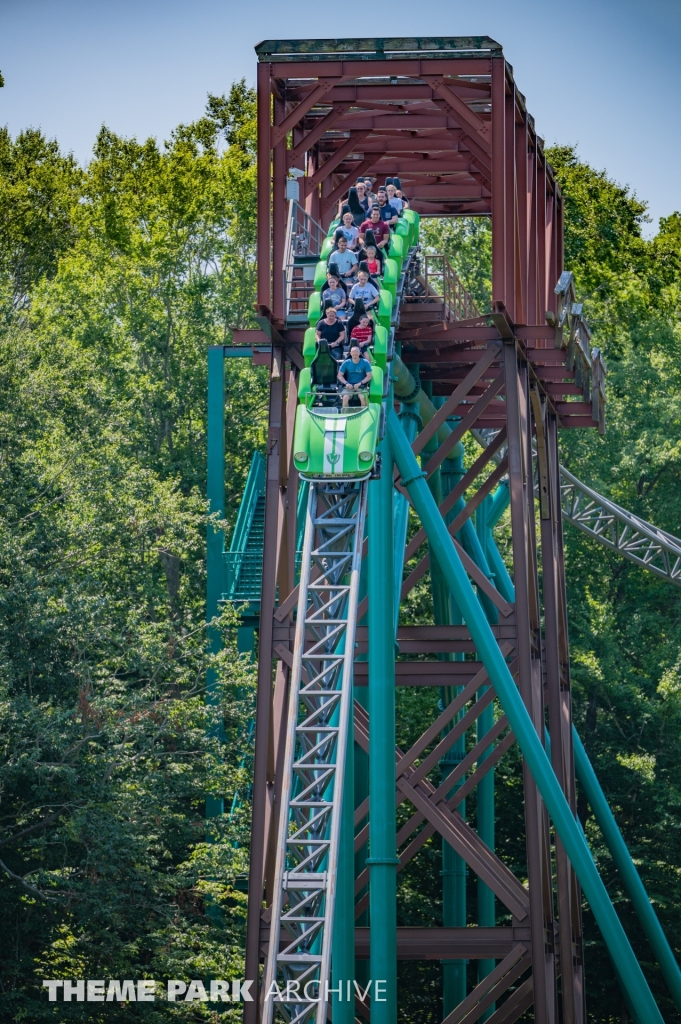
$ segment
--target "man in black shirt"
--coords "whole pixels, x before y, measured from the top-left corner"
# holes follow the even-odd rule
[[[319,342],[322,338],[327,341],[332,356],[338,361],[342,360],[346,331],[345,325],[338,319],[336,310],[333,306],[329,306],[326,311],[324,318],[318,321],[316,328],[316,341]]]

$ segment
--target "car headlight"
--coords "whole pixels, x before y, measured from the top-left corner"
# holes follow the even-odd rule
[[[373,453],[369,451],[361,451],[359,454],[359,460],[362,462],[371,462],[374,457]]]
[[[294,456],[295,461],[299,461],[303,462],[307,461],[309,457],[307,452],[296,452]]]

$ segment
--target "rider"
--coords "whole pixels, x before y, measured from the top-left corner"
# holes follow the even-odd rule
[[[338,379],[342,386],[341,394],[343,408],[347,408],[351,397],[357,395],[363,408],[367,406],[366,394],[366,388],[372,378],[372,368],[368,360],[361,357],[359,344],[352,344],[350,351],[350,358],[345,360],[339,368]]]
[[[330,274],[327,280],[327,287],[321,292],[321,301],[330,300],[340,318],[344,317],[347,311],[347,298],[345,290],[341,287],[339,278]]]
[[[379,291],[369,280],[369,274],[364,262],[358,274],[358,283],[353,286],[349,295],[349,300],[352,305],[358,299],[362,299],[367,310],[372,309],[378,305],[380,296]]]
[[[341,277],[348,280],[353,280],[357,271],[357,257],[355,253],[348,249],[348,240],[340,229],[336,233],[336,247],[330,254],[328,260],[328,264],[335,264]]]
[[[370,322],[370,318],[368,312],[362,312],[359,317],[359,323],[352,327],[350,338],[350,345],[351,349],[355,345],[359,345],[361,357],[365,357],[368,350],[372,344],[373,340],[373,330]]]
[[[346,238],[348,243],[348,248],[352,251],[356,250],[358,245],[359,232],[359,228],[354,225],[352,213],[348,210],[343,213],[342,220],[342,224],[338,230],[341,231]]]
[[[360,236],[360,242],[362,245],[366,244],[366,235],[368,231],[372,232],[378,247],[383,249],[390,239],[390,228],[386,221],[382,219],[380,206],[379,208],[378,204],[371,208],[369,219],[363,221],[359,228]]]
[[[331,355],[338,361],[342,360],[344,341],[345,343],[346,331],[345,325],[338,319],[335,307],[333,305],[329,305],[325,312],[325,317],[317,322],[316,329],[316,340],[318,344],[323,339],[327,341]]]

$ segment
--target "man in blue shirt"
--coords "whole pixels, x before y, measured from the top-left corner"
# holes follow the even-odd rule
[[[338,379],[343,387],[341,391],[343,408],[348,407],[350,398],[354,395],[359,396],[362,407],[366,407],[367,403],[365,390],[372,378],[372,368],[370,363],[360,355],[360,347],[355,343],[350,350],[350,358],[345,360],[341,365],[338,374]]]
[[[384,187],[380,187],[377,193],[377,204],[379,208],[381,219],[385,221],[392,227],[397,223],[398,215],[394,207],[389,204],[387,193]]]

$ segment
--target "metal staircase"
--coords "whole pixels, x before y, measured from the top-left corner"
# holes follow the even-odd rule
[[[229,551],[223,554],[224,570],[224,582],[223,599],[238,604],[247,603],[258,606],[252,610],[258,613],[261,591],[262,564],[264,535],[265,492],[265,459],[260,453],[254,452]]]
[[[367,482],[344,481],[311,483],[307,511],[294,648],[274,887],[264,985],[263,1024],[282,1018],[289,1024],[324,1024],[327,1013],[326,993],[330,975],[331,948],[345,760],[352,703],[352,682],[357,608],[367,494]]]
[[[283,271],[284,277],[285,314],[287,325],[307,324],[308,314],[308,301],[313,288],[315,268],[320,256],[321,248],[327,232],[296,202],[292,200],[289,203]]]

